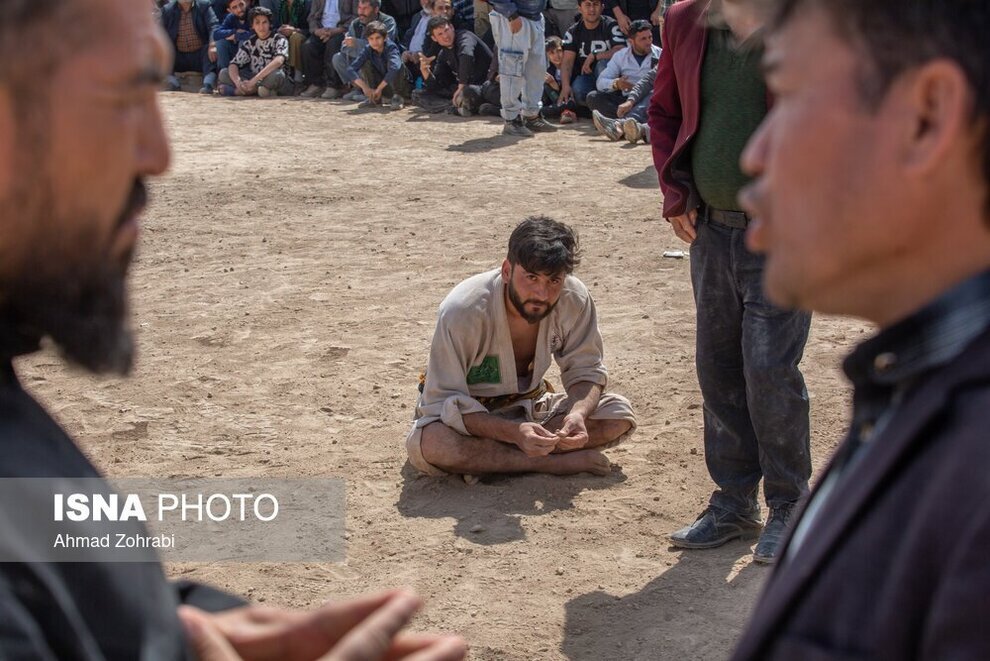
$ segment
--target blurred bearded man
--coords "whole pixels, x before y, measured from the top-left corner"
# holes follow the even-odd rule
[[[133,363],[133,341],[129,328],[125,279],[138,235],[138,220],[146,200],[144,178],[164,172],[170,159],[155,92],[171,70],[170,46],[144,3],[127,0],[5,0],[0,36],[0,194],[0,380],[0,478],[56,478],[60,484],[74,484],[73,478],[100,478],[100,472],[20,385],[11,360],[36,350],[43,337],[50,337],[70,360],[93,372],[127,373]],[[400,634],[420,603],[414,596],[398,591],[327,606],[308,613],[241,607],[241,600],[200,586],[168,584],[158,562],[40,562],[45,550],[32,546],[30,531],[46,521],[23,522],[15,513],[46,505],[5,497],[0,508],[0,626],[0,656],[13,659],[166,660],[198,657],[229,661],[249,652],[252,659],[312,659],[328,652],[341,659],[404,658],[411,654],[434,660],[463,658],[464,644],[456,638]],[[225,611],[216,615],[181,603]]]

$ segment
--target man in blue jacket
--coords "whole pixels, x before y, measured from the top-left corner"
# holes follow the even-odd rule
[[[175,91],[181,89],[176,73],[201,72],[204,79],[200,94],[212,94],[216,83],[216,52],[210,49],[211,37],[218,24],[217,19],[209,0],[174,0],[162,9],[162,23],[174,48],[174,62],[172,74],[168,78],[168,89]]]
[[[220,71],[226,70],[241,44],[249,39],[254,34],[247,20],[246,14],[247,10],[247,0],[228,0],[226,6],[227,14],[220,26],[212,32],[217,54],[217,64]]]

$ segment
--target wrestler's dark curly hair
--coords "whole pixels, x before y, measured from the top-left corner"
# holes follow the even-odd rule
[[[544,215],[526,217],[513,231],[509,240],[507,258],[511,264],[520,266],[529,272],[554,275],[562,273],[570,274],[580,263],[580,250],[577,233],[569,226]]]

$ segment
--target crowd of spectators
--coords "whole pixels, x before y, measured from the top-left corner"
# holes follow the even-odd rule
[[[232,96],[292,96],[357,102],[360,108],[381,105],[397,110],[410,103],[432,113],[502,116],[500,92],[499,59],[489,16],[493,6],[485,0],[154,0],[154,6],[175,50],[174,70],[166,85],[173,92],[181,88],[179,74],[194,73],[202,76],[201,94]],[[648,141],[645,115],[660,54],[660,29],[666,9],[677,0],[604,0],[550,0],[543,14],[547,38],[541,118],[568,125],[582,116],[592,119],[599,132],[611,140]]]

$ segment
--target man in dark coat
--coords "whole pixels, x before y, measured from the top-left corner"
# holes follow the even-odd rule
[[[850,432],[812,493],[783,547],[781,556],[735,652],[734,660],[857,659],[990,659],[990,433],[990,166],[990,6],[982,0],[776,0],[764,63],[776,105],[743,154],[744,168],[756,178],[740,198],[753,219],[746,239],[751,248],[766,254],[765,285],[777,304],[872,320],[880,330],[850,355],[843,366],[855,389]]]
[[[172,75],[168,79],[169,89],[176,91],[181,87],[175,73],[196,72],[203,74],[203,85],[199,92],[206,94],[212,94],[215,88],[217,75],[216,64],[217,55],[215,49],[211,49],[212,36],[219,23],[209,0],[173,0],[162,9],[161,20],[174,49],[174,62]]]

